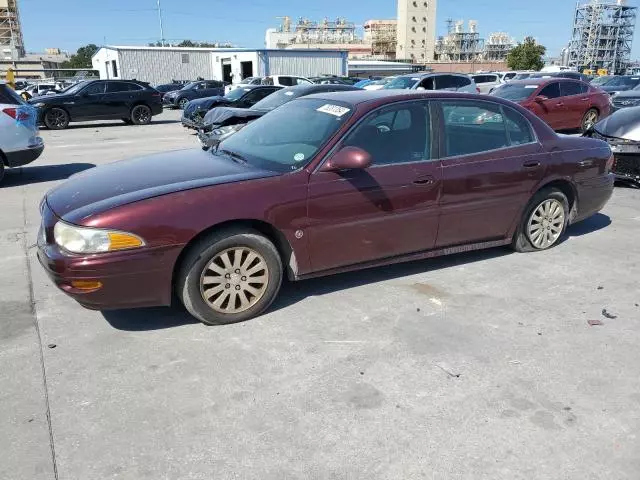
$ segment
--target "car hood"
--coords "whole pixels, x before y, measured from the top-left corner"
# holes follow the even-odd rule
[[[35,96],[31,99],[29,101],[30,104],[45,103],[61,103],[66,101],[70,102],[76,99],[74,95],[70,95],[59,93],[60,94],[45,95],[41,95]]]
[[[232,125],[239,123],[244,123],[250,120],[258,118],[268,113],[268,110],[248,109],[228,107],[220,107],[209,111],[205,116],[203,122],[206,125],[217,125],[221,126]]]
[[[207,109],[211,106],[215,104],[224,103],[228,103],[228,100],[221,96],[211,96],[213,97],[208,97],[191,100],[190,103],[191,108]]]
[[[594,126],[594,130],[598,133],[604,136],[624,139],[632,141],[640,141],[640,107],[629,107],[617,111],[599,122]]]
[[[598,87],[608,93],[615,92],[624,92],[628,91],[632,89],[632,87],[628,86],[618,85],[620,86],[610,86],[604,85]]]
[[[636,90],[632,89],[631,90],[621,91],[620,93],[616,94],[614,98],[640,98],[640,90]]]
[[[198,149],[190,149],[163,153],[117,162],[96,168],[73,176],[47,194],[47,203],[56,215],[71,223],[78,223],[90,216],[126,204],[166,194],[197,188],[274,176],[279,173],[259,169],[247,164],[237,163],[228,157],[218,155]]]

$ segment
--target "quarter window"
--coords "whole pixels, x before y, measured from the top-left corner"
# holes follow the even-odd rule
[[[445,128],[446,156],[455,156],[479,153],[509,146],[506,126],[502,112],[499,106],[487,103],[479,103],[467,101],[442,101],[442,106]]]
[[[398,105],[376,111],[363,120],[349,135],[344,142],[344,146],[353,146],[358,147],[366,151],[372,156],[373,166],[425,161],[431,159],[430,120],[428,104],[421,102],[413,102],[413,103]]]
[[[503,107],[504,115],[506,119],[506,127],[508,132],[511,145],[520,145],[534,142],[535,138],[531,129],[529,122],[519,113],[507,107]]]
[[[539,94],[540,96],[544,96],[550,99],[560,97],[561,95],[559,82],[555,82],[548,85],[541,90]]]
[[[107,87],[107,93],[114,93],[125,92],[130,90],[129,85],[128,83],[112,82],[108,82]]]

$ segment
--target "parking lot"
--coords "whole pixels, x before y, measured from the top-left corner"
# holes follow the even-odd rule
[[[638,479],[640,475],[640,235],[640,190],[620,187],[602,213],[570,228],[567,240],[552,250],[521,255],[501,248],[287,284],[273,307],[261,318],[234,325],[207,327],[195,322],[180,308],[101,312],[85,310],[53,286],[38,263],[33,247],[40,222],[38,203],[46,191],[73,174],[117,160],[155,152],[198,147],[195,139],[181,127],[177,111],[166,111],[150,125],[135,127],[116,122],[73,124],[67,131],[41,131],[47,148],[40,159],[21,170],[10,171],[0,189],[0,286],[0,432],[0,479],[415,479]]]

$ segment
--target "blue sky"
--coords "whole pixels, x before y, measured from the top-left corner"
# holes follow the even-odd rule
[[[228,41],[242,47],[263,47],[265,29],[279,25],[278,16],[288,15],[295,19],[301,16],[319,20],[326,16],[332,19],[338,16],[345,17],[359,25],[372,18],[396,18],[396,0],[323,0],[316,2],[303,0],[161,0],[166,38],[172,40],[189,39],[203,41]],[[105,44],[143,44],[160,39],[155,0],[19,0],[25,43],[28,51],[41,51],[47,47],[58,47],[72,52],[86,43]],[[437,16],[438,34],[446,33],[446,18],[477,20],[482,37],[493,31],[505,31],[518,39],[530,34],[548,48],[548,54],[557,55],[570,38],[575,0],[439,0]],[[640,56],[640,33],[634,43],[633,58]],[[629,5],[640,5],[640,0],[628,0]]]

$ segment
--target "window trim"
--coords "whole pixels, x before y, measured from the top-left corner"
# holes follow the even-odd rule
[[[440,156],[439,139],[440,135],[435,132],[436,115],[442,115],[436,111],[435,105],[435,101],[431,99],[412,99],[392,102],[381,105],[369,111],[350,127],[324,156],[312,171],[311,174],[317,173],[330,158],[336,153],[338,149],[343,143],[343,139],[348,137],[354,130],[362,125],[366,119],[376,112],[385,108],[414,103],[425,104],[429,112],[429,133],[431,142],[430,146],[431,158],[426,160],[379,165],[372,164],[369,168],[374,168],[401,165],[406,165],[438,162],[442,159]]]
[[[527,117],[510,106],[495,102],[493,102],[482,99],[450,98],[432,100],[433,108],[438,109],[439,121],[438,143],[440,152],[439,161],[455,159],[463,159],[467,157],[482,155],[489,153],[502,151],[521,147],[536,144],[543,148],[536,131]],[[509,109],[524,118],[531,131],[534,141],[517,145],[512,145],[510,135],[508,130],[505,125],[505,131],[510,145],[505,147],[465,154],[448,156],[446,149],[446,127],[444,119],[444,113],[442,107],[442,103],[447,101],[462,102],[476,102],[497,106],[500,110],[504,118],[504,109]]]

